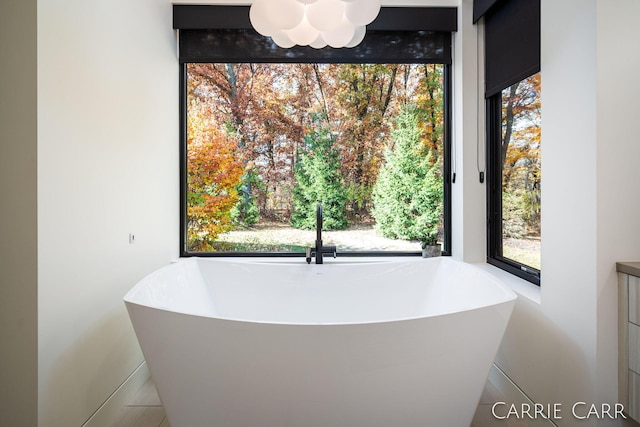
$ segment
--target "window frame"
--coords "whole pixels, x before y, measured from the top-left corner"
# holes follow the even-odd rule
[[[188,250],[187,235],[187,175],[188,171],[187,162],[187,63],[182,63],[180,67],[180,105],[179,109],[180,119],[180,172],[180,257],[187,257],[197,256],[202,257],[305,257],[305,252],[233,252],[229,251],[209,252],[197,252]],[[451,256],[452,252],[451,244],[452,240],[451,219],[452,203],[451,156],[452,151],[451,144],[451,64],[443,64],[444,116],[444,130],[443,139],[444,147],[443,178],[444,194],[443,201],[444,245],[442,256]],[[403,256],[421,256],[421,251],[338,251],[337,254],[342,257],[353,257],[386,256],[390,257]]]
[[[515,0],[503,1],[483,0],[477,2],[477,15],[474,10],[474,24],[482,17],[484,24],[484,57],[486,150],[487,255],[487,262],[530,282],[540,286],[540,270],[503,256],[502,183],[501,145],[502,141],[502,91],[507,88],[540,72],[541,20],[541,0]]]
[[[503,187],[502,182],[503,170],[501,162],[502,128],[502,91],[486,99],[487,160],[486,158],[487,179],[487,262],[538,286],[541,284],[541,271],[535,268],[503,256],[503,236],[502,201]]]
[[[188,251],[187,214],[187,113],[187,64],[201,62],[239,63],[243,62],[266,63],[285,63],[289,62],[310,63],[412,63],[412,61],[405,61],[377,56],[369,58],[355,57],[345,59],[344,52],[336,53],[335,58],[331,56],[320,60],[300,58],[290,60],[262,58],[258,59],[245,58],[241,61],[236,58],[223,58],[217,57],[215,61],[193,59],[185,60],[180,56],[179,84],[180,146],[179,186],[180,190],[180,209],[179,252],[181,257],[305,257],[304,252],[237,252],[233,251],[205,252]],[[443,185],[444,189],[443,204],[444,242],[442,256],[450,256],[452,252],[451,208],[452,194],[451,196],[452,172],[451,162],[452,144],[452,71],[451,58],[447,57],[442,62],[434,61],[415,61],[415,63],[441,63],[443,67],[444,128],[443,135]],[[374,22],[370,27],[379,27],[383,31],[423,31],[422,28],[404,28],[400,18],[413,15],[425,16],[424,9],[430,9],[450,17],[456,17],[455,8],[382,8],[381,15],[384,19],[379,23]],[[339,256],[350,257],[384,256],[388,257],[399,256],[421,256],[421,250],[414,251],[360,251],[338,252]],[[207,6],[207,10],[202,7],[189,12],[199,16],[204,11],[216,10],[211,16],[219,20],[221,11],[236,9],[228,6]],[[174,28],[178,29],[181,45],[180,28],[203,28],[201,24],[195,27],[186,27],[176,21],[176,10],[181,9],[174,5]],[[239,22],[225,28],[242,29],[246,28],[246,23]],[[452,28],[445,33],[449,44],[452,40],[450,31],[454,31],[458,28]],[[438,25],[442,25],[442,21],[431,19]],[[423,20],[421,23],[412,25],[425,25]],[[444,28],[435,30],[446,32]],[[309,52],[317,51],[313,48]]]

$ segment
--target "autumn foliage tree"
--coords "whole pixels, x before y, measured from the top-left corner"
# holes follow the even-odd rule
[[[231,211],[239,199],[237,188],[244,171],[242,164],[234,150],[236,143],[219,131],[218,127],[203,118],[208,116],[201,114],[189,114],[187,142],[188,147],[187,162],[188,175],[187,186],[187,200],[188,244],[189,250],[200,251],[211,250],[213,243],[219,234],[230,229],[232,220]],[[198,108],[197,103],[193,103],[192,108]]]
[[[425,64],[420,67],[421,76],[415,102],[417,110],[420,116],[418,126],[422,133],[423,142],[431,154],[433,163],[438,161],[442,155],[444,146],[443,142],[444,130],[444,102],[443,79],[443,69],[435,64]]]
[[[232,137],[245,165],[250,167],[251,173],[245,174],[243,179],[241,205],[234,210],[240,219],[251,218],[256,209],[266,216],[269,209],[287,209],[290,204],[274,202],[292,186],[293,174],[292,167],[296,153],[296,147],[302,142],[302,130],[306,120],[304,99],[300,95],[300,74],[298,70],[303,64],[296,64],[293,68],[288,64],[216,63],[212,64],[188,64],[188,91],[191,97],[211,107],[206,113],[211,121],[216,123],[221,132]],[[239,221],[243,225],[248,225],[252,222]]]
[[[536,74],[505,89],[502,95],[502,132],[501,147],[503,199],[503,233],[509,237],[520,238],[530,235],[540,235],[541,167],[540,138],[540,74]]]
[[[355,215],[361,216],[370,209],[371,193],[383,158],[385,143],[384,134],[388,135],[389,123],[387,119],[394,105],[396,80],[399,64],[348,64],[339,68],[336,78],[335,96],[337,111],[334,115],[340,119],[341,137],[340,135],[342,162],[341,168],[348,184],[352,209]]]

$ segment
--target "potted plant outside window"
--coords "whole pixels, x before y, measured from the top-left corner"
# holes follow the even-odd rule
[[[431,233],[427,236],[421,239],[422,257],[425,258],[441,256],[441,244],[437,243],[437,232]]]

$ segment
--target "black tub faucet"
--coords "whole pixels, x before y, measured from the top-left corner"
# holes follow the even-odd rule
[[[323,254],[332,254],[334,258],[337,256],[337,251],[336,246],[332,245],[328,246],[324,246],[322,240],[322,224],[323,220],[322,213],[322,205],[318,203],[316,211],[316,236],[315,247],[311,247],[306,249],[306,262],[311,264],[312,257],[316,256],[315,257],[315,264],[323,264]]]

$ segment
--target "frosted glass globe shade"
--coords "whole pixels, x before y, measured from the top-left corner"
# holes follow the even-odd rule
[[[336,48],[344,47],[347,44],[353,39],[355,29],[348,21],[342,20],[337,28],[331,31],[323,32],[322,36],[329,46]]]
[[[319,35],[319,31],[315,28],[311,26],[305,17],[297,26],[292,29],[287,31],[287,34],[291,40],[295,42],[295,44],[302,46],[308,45],[315,41]]]
[[[303,18],[305,9],[306,6],[296,0],[269,0],[266,10],[266,18],[268,22],[278,29],[288,30],[297,26]]]
[[[366,27],[364,26],[357,26],[354,30],[354,34],[350,42],[345,45],[345,47],[350,48],[354,47],[361,43],[363,40],[366,34]]]
[[[366,25],[372,22],[377,16],[380,10],[380,4],[379,0],[358,0],[351,2],[345,3],[345,16],[347,20],[356,26]]]
[[[307,19],[312,26],[321,31],[331,31],[339,26],[345,11],[345,3],[341,0],[318,0],[314,3],[306,6],[306,15]]]
[[[270,36],[277,45],[283,48],[289,48],[298,45],[304,46],[308,45],[314,48],[319,49],[328,45],[335,48],[357,46],[365,37],[366,25],[372,22],[377,16],[380,10],[380,0],[255,0],[250,7],[249,16],[254,29],[263,36]]]
[[[325,40],[323,39],[322,35],[319,35],[314,42],[312,42],[309,46],[313,48],[318,49],[324,48],[327,44]]]
[[[283,30],[273,34],[272,39],[279,47],[284,48],[290,48],[294,46],[295,42],[289,38],[286,31]]]
[[[273,25],[273,24],[268,21],[267,17],[268,1],[264,0],[256,0],[250,7],[249,15],[251,23],[254,29],[260,34],[264,36],[270,36],[276,32],[281,30]]]

